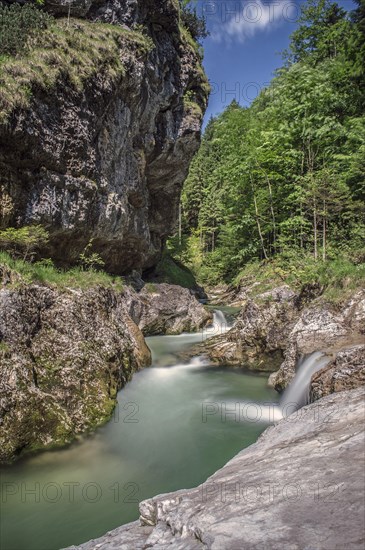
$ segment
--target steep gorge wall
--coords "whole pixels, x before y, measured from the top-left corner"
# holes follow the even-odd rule
[[[59,73],[51,85],[42,83],[40,78],[35,76],[38,61],[28,62],[28,73],[18,65],[19,83],[31,74],[30,97],[26,105],[0,106],[8,112],[0,127],[0,194],[2,227],[41,224],[51,232],[50,246],[44,252],[61,265],[74,264],[88,241],[93,238],[93,249],[102,255],[109,272],[125,274],[134,269],[143,270],[153,267],[159,259],[165,241],[176,221],[180,192],[191,160],[199,145],[201,124],[209,90],[198,49],[180,22],[178,3],[173,0],[119,0],[107,1],[76,0],[71,5],[71,26],[57,18],[67,45],[57,43],[42,48],[41,57],[53,55],[52,68],[59,63]],[[68,73],[69,67],[62,66],[68,54],[64,52],[71,40],[78,40],[76,48],[82,50],[89,32],[89,50],[85,46],[84,71],[81,87],[74,84]],[[67,16],[69,1],[46,0],[45,7],[58,16]],[[95,40],[95,57],[90,49],[90,40]],[[114,23],[115,31],[107,23]]]

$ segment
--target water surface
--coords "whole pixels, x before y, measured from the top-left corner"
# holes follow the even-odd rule
[[[239,369],[213,367],[196,358],[186,365],[176,363],[174,353],[194,344],[217,331],[217,324],[204,334],[152,337],[146,340],[153,353],[153,366],[134,375],[132,381],[118,393],[118,406],[113,419],[93,435],[63,450],[43,453],[26,459],[1,470],[1,550],[55,550],[100,536],[109,530],[138,518],[138,502],[148,497],[178,489],[193,487],[202,482],[243,448],[254,442],[268,424],[266,416],[259,418],[254,413],[237,415],[236,403],[259,402],[277,402],[277,393],[266,387],[267,377],[248,374]],[[221,314],[218,320],[221,324],[224,320]]]

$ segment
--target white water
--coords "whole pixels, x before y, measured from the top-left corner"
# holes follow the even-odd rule
[[[309,403],[309,398],[310,382],[313,375],[329,363],[330,358],[321,352],[314,352],[299,363],[299,367],[293,380],[284,393],[280,402],[281,408],[285,416]]]
[[[217,335],[222,334],[228,331],[231,327],[228,322],[223,312],[219,310],[214,310],[213,315],[213,323],[204,329],[205,338],[211,337]]]
[[[199,331],[194,333],[184,333],[177,335],[152,336],[148,339],[152,354],[152,361],[154,366],[163,367],[176,365],[176,355],[196,344],[200,344],[207,339],[224,333],[229,330],[231,326],[226,319],[224,313],[218,310],[213,310],[213,320],[212,324],[203,328]]]
[[[299,360],[295,376],[293,380],[284,392],[281,398],[279,406],[275,406],[274,409],[269,408],[267,412],[270,421],[277,421],[288,416],[302,407],[309,403],[310,382],[313,375],[329,363],[330,358],[321,352],[314,352],[303,359]]]

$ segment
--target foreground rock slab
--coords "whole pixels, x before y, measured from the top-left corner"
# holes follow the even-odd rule
[[[363,466],[365,446],[364,441],[365,387],[330,395],[308,406],[266,430],[256,443],[241,452],[199,487],[158,496],[140,503],[140,520],[114,530],[100,538],[69,549],[88,550],[183,549],[192,550],[205,548],[215,550],[306,550],[312,549],[329,550],[364,550],[364,500],[365,472]]]

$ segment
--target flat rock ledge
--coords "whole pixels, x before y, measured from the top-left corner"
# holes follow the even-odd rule
[[[118,528],[97,539],[78,546],[72,546],[69,550],[131,550],[154,549],[273,550],[364,550],[364,500],[365,472],[363,467],[364,443],[365,387],[327,396],[297,412],[266,430],[255,444],[242,451],[204,483],[196,488],[157,496],[140,503],[140,520]]]

